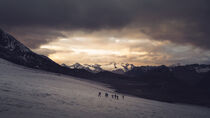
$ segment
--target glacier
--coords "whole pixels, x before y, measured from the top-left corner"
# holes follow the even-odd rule
[[[64,75],[33,69],[18,65],[12,63],[2,59],[0,59],[0,117],[3,118],[71,118],[210,118],[210,108],[190,105],[178,104],[173,104],[139,98],[133,96],[125,95],[120,94],[115,92],[115,90],[109,88],[107,85],[91,81]],[[119,96],[119,100],[113,99],[109,95],[116,94]],[[109,97],[108,98],[104,97],[104,93],[108,93]],[[102,96],[98,97],[98,92],[102,92]],[[124,100],[121,96],[125,96]]]

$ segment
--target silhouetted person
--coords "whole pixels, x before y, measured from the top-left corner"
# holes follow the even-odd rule
[[[98,97],[101,97],[101,92],[99,92],[98,95]]]
[[[119,99],[118,96],[116,96],[117,100]]]
[[[117,95],[115,93],[114,97],[116,100]]]
[[[122,97],[124,100],[124,95]]]
[[[108,93],[105,93],[105,97],[108,97]]]

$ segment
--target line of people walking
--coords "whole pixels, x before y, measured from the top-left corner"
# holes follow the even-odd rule
[[[119,96],[115,94],[112,94],[111,97],[113,99],[119,100]],[[107,99],[109,96],[109,94],[108,93],[104,93],[104,95]],[[100,91],[98,94],[98,97],[102,97],[102,93]],[[122,99],[124,99],[124,95],[122,95]]]

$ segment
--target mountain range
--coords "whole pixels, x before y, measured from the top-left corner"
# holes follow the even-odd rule
[[[103,66],[97,64],[91,65],[86,64],[84,65],[77,63],[73,65],[68,66],[64,64],[60,65],[55,62],[47,57],[42,55],[37,54],[32,51],[21,43],[8,33],[7,33],[0,29],[0,58],[4,59],[11,62],[27,67],[62,74],[79,77],[107,84],[118,92],[137,96],[152,99],[171,102],[176,102],[189,103],[201,105],[210,106],[210,93],[210,65],[200,64],[183,65],[169,66],[135,66],[132,64],[117,64],[115,63],[109,64],[114,68],[109,71],[103,68]]]
[[[105,71],[109,71],[114,73],[123,74],[127,74],[131,75],[136,76],[135,72],[137,71],[141,73],[146,73],[151,71],[156,70],[164,66],[164,65],[160,66],[136,66],[132,64],[126,64],[122,63],[117,65],[119,66],[115,66],[118,64],[114,63],[106,64],[105,66],[97,64],[89,65],[91,64],[84,64],[76,63],[74,64],[69,66],[65,64],[62,64],[63,67],[67,67],[71,69],[83,69],[93,73],[96,73]],[[171,72],[176,71],[180,69],[181,69],[185,71],[189,71],[197,73],[205,73],[210,71],[210,65],[204,64],[193,64],[189,65],[179,65],[165,66]],[[109,66],[109,68],[108,70],[106,66]]]
[[[135,66],[133,64],[123,63],[111,63],[102,65],[96,64],[84,64],[76,63],[72,65],[70,65],[62,64],[63,67],[67,67],[71,69],[83,69],[93,73],[97,73],[105,71],[109,71],[113,73],[120,74],[125,74],[125,72],[126,72],[133,69]]]

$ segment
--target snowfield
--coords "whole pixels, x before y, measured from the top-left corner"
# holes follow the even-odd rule
[[[119,100],[112,99],[110,95],[115,94],[114,90],[108,89],[105,85],[99,84],[95,82],[87,81],[80,79],[68,76],[61,75],[27,68],[17,65],[13,64],[2,59],[0,59],[0,118],[210,118],[210,109],[208,108],[188,105],[172,104],[149,100],[134,97],[125,95],[125,99],[123,99],[121,94],[115,93],[119,96]],[[105,92],[109,93],[109,97],[105,99],[104,94]],[[98,92],[102,92],[102,96],[98,97]]]

